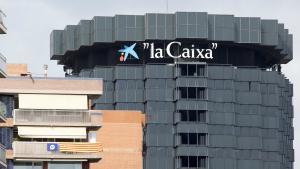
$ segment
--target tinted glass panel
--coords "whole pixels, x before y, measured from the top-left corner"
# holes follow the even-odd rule
[[[50,162],[52,163],[48,163],[48,169],[82,169],[82,165],[81,162],[74,162],[70,163],[66,162]]]

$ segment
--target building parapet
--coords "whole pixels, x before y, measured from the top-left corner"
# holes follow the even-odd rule
[[[10,78],[0,79],[0,93],[5,94],[29,94],[27,93],[36,94],[61,94],[82,95],[87,95],[91,96],[98,97],[103,94],[103,83],[102,79],[88,78],[43,78],[21,77],[8,77]]]

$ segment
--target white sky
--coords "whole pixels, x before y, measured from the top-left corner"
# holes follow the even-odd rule
[[[116,14],[143,14],[147,12],[156,12],[165,13],[167,10],[166,0],[71,0],[0,0],[0,8],[6,13],[5,24],[8,29],[8,35],[0,35],[0,52],[12,63],[28,63],[30,72],[37,74],[43,74],[43,64],[49,64],[49,76],[63,76],[62,66],[57,66],[55,61],[50,61],[50,32],[54,29],[62,29],[69,24],[77,24],[80,19],[90,19],[94,16],[112,16]],[[294,121],[295,133],[295,139],[294,144],[296,160],[295,164],[295,168],[300,168],[300,163],[296,162],[300,160],[300,121],[298,112],[300,111],[300,81],[299,76],[300,70],[299,68],[300,60],[298,56],[300,52],[300,47],[298,48],[300,41],[300,0],[201,0],[169,0],[168,12],[183,11],[205,12],[217,14],[234,14],[235,16],[260,17],[266,19],[278,19],[280,23],[284,23],[286,28],[294,35],[294,60],[286,66],[283,66],[283,72],[294,83],[294,105],[295,117]]]

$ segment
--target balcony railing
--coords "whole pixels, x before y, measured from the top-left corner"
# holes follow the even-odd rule
[[[14,112],[14,125],[18,126],[73,126],[82,126],[86,127],[93,126],[100,126],[101,124],[102,118],[101,114],[90,113],[88,110],[41,110],[19,109],[15,109]]]
[[[101,157],[101,153],[102,149],[100,144],[98,143],[84,143],[72,142],[56,143],[58,146],[57,150],[53,151],[48,150],[48,146],[49,146],[47,142],[26,142],[16,141],[14,142],[13,143],[13,158],[16,159],[49,159],[53,160],[66,159],[75,159],[79,160],[96,159],[100,159]]]
[[[3,145],[2,146],[0,142],[0,166],[3,165],[1,166],[6,166],[6,151]]]

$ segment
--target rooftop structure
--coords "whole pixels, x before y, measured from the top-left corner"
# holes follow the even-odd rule
[[[6,72],[7,76],[12,77],[19,77],[23,75],[26,75],[28,72],[27,64],[19,64],[7,63],[6,66]]]
[[[193,46],[201,48],[207,48],[212,42],[219,43],[217,50],[215,50],[213,60],[197,60],[203,62],[223,64],[231,64],[235,66],[256,66],[266,68],[279,64],[284,64],[293,59],[292,44],[292,36],[284,25],[276,20],[264,19],[256,17],[236,17],[233,15],[221,15],[209,14],[205,12],[177,12],[174,14],[160,14],[150,13],[143,15],[117,15],[113,17],[109,16],[97,16],[90,20],[81,20],[78,25],[67,25],[64,30],[54,30],[51,34],[51,49],[50,54],[52,60],[57,60],[67,68],[73,69],[76,74],[83,68],[91,68],[96,65],[109,66],[120,64],[124,64],[118,59],[119,51],[124,45],[130,46],[130,44],[136,43],[135,50],[140,56],[139,60],[132,59],[126,62],[135,64],[152,63],[174,63],[174,59],[169,57],[154,59],[150,57],[150,50],[145,49],[144,43],[151,43],[155,42],[155,47],[162,47],[175,40],[182,43],[180,49]],[[176,53],[177,48],[172,49],[172,51]]]

